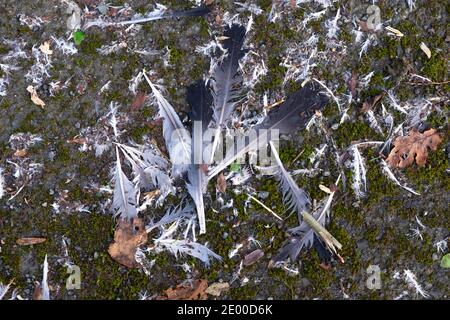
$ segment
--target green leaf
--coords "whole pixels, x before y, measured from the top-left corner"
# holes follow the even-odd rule
[[[440,265],[443,268],[450,268],[450,253],[442,257],[442,259]]]
[[[74,42],[76,45],[80,45],[81,43],[85,38],[85,33],[82,31],[78,30],[74,32],[73,35]]]
[[[233,172],[239,172],[240,170],[240,164],[236,163],[232,163],[230,166],[230,171]]]

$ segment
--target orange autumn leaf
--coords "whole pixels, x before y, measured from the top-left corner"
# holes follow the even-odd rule
[[[416,129],[412,129],[407,136],[397,137],[393,144],[394,146],[389,155],[386,161],[390,167],[404,168],[412,165],[415,161],[418,166],[424,166],[426,163],[428,155],[428,148],[435,152],[438,146],[442,141],[441,136],[437,133],[435,129],[430,129],[422,133],[418,132]]]

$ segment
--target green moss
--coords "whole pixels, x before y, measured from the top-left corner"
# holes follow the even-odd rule
[[[86,36],[82,43],[80,45],[80,52],[83,54],[92,55],[96,55],[97,53],[97,49],[101,47],[104,41],[103,40],[102,36],[100,34],[92,33],[88,33],[90,34],[86,34]]]
[[[441,146],[437,151],[430,151],[428,156],[426,165],[423,167],[419,167],[414,165],[404,170],[408,180],[411,181],[419,192],[424,192],[431,184],[443,191],[450,191],[450,180],[448,175],[449,161],[445,151]]]
[[[185,53],[181,50],[175,47],[171,48],[170,49],[170,56],[169,60],[170,64],[177,65],[181,64],[180,63],[183,59],[185,55]]]
[[[363,122],[345,122],[339,126],[335,133],[335,141],[338,147],[342,148],[347,146],[356,141],[371,140],[380,140],[381,138],[378,133],[377,133],[367,124]]]
[[[234,287],[230,289],[229,294],[229,295],[231,299],[242,300],[250,300],[255,298],[258,292],[258,287],[254,285],[247,284],[247,285],[239,287]]]
[[[320,260],[317,254],[313,249],[308,252],[308,259],[302,258],[302,265],[303,263],[302,271],[302,275],[311,281],[312,287],[312,291],[314,296],[319,296],[324,299],[331,298],[329,288],[336,279],[334,273],[329,270],[325,270],[319,267]]]
[[[431,58],[432,59],[427,60],[424,65],[423,69],[424,75],[437,82],[447,80],[448,72],[448,64],[446,59],[439,54],[434,52]]]

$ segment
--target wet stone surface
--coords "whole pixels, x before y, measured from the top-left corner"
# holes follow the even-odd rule
[[[380,27],[376,30],[367,29],[369,1],[297,1],[242,1],[243,6],[227,1],[211,1],[211,12],[205,16],[158,20],[131,26],[91,27],[83,31],[85,37],[76,45],[67,23],[75,7],[81,9],[80,29],[90,19],[101,17],[109,21],[118,21],[154,10],[152,2],[139,0],[103,2],[99,0],[17,2],[4,0],[0,14],[0,171],[4,181],[4,193],[0,200],[0,282],[5,285],[14,279],[12,286],[22,298],[31,299],[36,281],[41,281],[44,258],[48,258],[50,295],[52,299],[138,299],[144,295],[151,297],[188,279],[205,279],[210,283],[222,281],[230,283],[230,290],[220,293],[222,299],[395,299],[424,299],[404,273],[409,269],[429,299],[449,299],[449,272],[440,266],[441,257],[448,252],[449,223],[448,70],[448,11],[441,1],[375,1],[380,13]],[[211,57],[199,49],[222,36],[225,24],[232,21],[247,26],[252,22],[244,45],[251,52],[242,63],[245,97],[236,107],[232,125],[261,114],[265,105],[271,105],[299,89],[303,81],[317,79],[333,93],[320,119],[309,128],[288,137],[280,143],[280,157],[288,171],[307,169],[313,174],[294,174],[295,181],[317,202],[327,197],[318,185],[331,187],[341,172],[344,179],[337,187],[326,228],[343,246],[340,254],[345,262],[335,259],[323,266],[315,249],[302,250],[297,260],[278,268],[268,268],[269,262],[287,240],[287,230],[298,225],[296,214],[290,215],[275,178],[254,173],[245,183],[234,186],[228,179],[225,194],[216,193],[215,180],[209,184],[205,200],[207,234],[197,236],[197,240],[222,257],[223,261],[213,260],[209,267],[193,257],[150,251],[146,258],[152,267],[129,269],[114,261],[108,253],[117,223],[111,208],[116,155],[112,142],[154,143],[163,154],[167,152],[155,104],[149,99],[136,99],[152,91],[145,81],[134,81],[145,67],[154,83],[164,86],[163,94],[172,105],[185,125],[189,125],[186,88],[197,80],[209,76]],[[366,170],[366,192],[358,197],[353,187],[355,176],[349,147],[358,142],[388,140],[390,128],[386,119],[391,119],[394,128],[402,123],[405,135],[411,128],[437,129],[443,139],[437,150],[430,152],[426,166],[392,170],[399,182],[418,192],[418,196],[398,186],[383,173],[378,145],[359,148]],[[174,181],[177,192],[167,197],[161,206],[152,205],[139,214],[147,224],[160,219],[169,208],[188,198],[183,180]],[[81,289],[66,288],[67,266],[73,264],[81,269]],[[195,1],[168,1],[161,1],[169,10],[184,10],[195,6]],[[371,265],[380,271],[380,289],[367,287]],[[261,258],[240,270],[243,257],[258,249],[265,253]],[[45,242],[29,246],[17,245],[16,240],[24,237],[43,237]],[[379,95],[384,95],[372,109],[376,124],[362,105]],[[31,84],[46,106],[33,104],[27,89]],[[283,218],[282,222],[246,195],[250,193]],[[114,109],[120,136],[115,140],[110,121]],[[399,30],[403,37],[387,34],[386,26]],[[47,40],[53,53],[45,54],[40,48]],[[430,49],[430,59],[420,47],[422,41]],[[149,245],[158,234],[149,233]],[[324,154],[314,158],[325,145]],[[229,253],[242,244],[231,258]]]

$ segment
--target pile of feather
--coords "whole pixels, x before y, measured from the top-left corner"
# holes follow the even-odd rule
[[[269,149],[274,160],[271,167],[271,173],[278,181],[286,205],[298,215],[299,226],[289,231],[291,235],[288,242],[271,261],[271,265],[276,265],[289,258],[294,262],[301,250],[314,246],[325,255],[336,254],[341,245],[324,229],[334,192],[330,191],[328,197],[313,207],[307,193],[298,186],[290,174],[284,167],[277,150],[278,136],[269,136],[266,132],[277,132],[284,135],[303,129],[315,113],[323,108],[328,101],[327,96],[319,90],[320,86],[313,82],[303,83],[301,89],[289,96],[279,105],[264,111],[251,125],[243,125],[240,132],[251,129],[258,134],[249,136],[246,144],[235,143],[223,153],[222,148],[224,136],[229,135],[232,119],[240,118],[236,114],[246,98],[241,63],[247,53],[245,46],[246,27],[236,23],[230,23],[225,26],[223,35],[211,51],[211,65],[209,73],[204,79],[198,80],[187,88],[187,99],[190,110],[189,117],[192,124],[190,128],[185,127],[178,114],[164,95],[164,88],[159,85],[155,75],[143,69],[138,76],[150,86],[152,105],[158,109],[158,117],[162,119],[162,134],[165,141],[168,157],[164,156],[153,143],[138,145],[131,142],[127,144],[115,142],[116,162],[114,177],[113,209],[116,216],[123,220],[132,220],[152,205],[161,206],[168,195],[179,193],[181,201],[176,208],[171,207],[161,219],[146,226],[146,231],[158,230],[159,234],[148,248],[136,250],[136,261],[144,261],[145,253],[167,250],[176,255],[191,255],[209,265],[212,259],[222,259],[204,244],[197,243],[197,227],[199,234],[207,233],[207,220],[204,197],[209,181],[229,167],[232,163],[261,148]],[[182,181],[186,188],[174,188],[174,181]],[[210,131],[211,141],[203,141],[206,131]],[[113,115],[110,122],[115,129],[116,121]],[[125,171],[131,172],[132,178],[128,177]],[[262,147],[261,141],[267,141]]]

